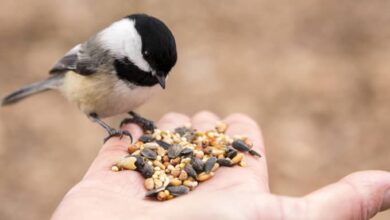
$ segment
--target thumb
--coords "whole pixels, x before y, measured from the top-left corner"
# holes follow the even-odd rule
[[[390,172],[380,171],[363,171],[351,174],[337,182],[312,193],[304,197],[307,203],[307,213],[311,216],[307,219],[369,219],[379,212],[390,208]]]

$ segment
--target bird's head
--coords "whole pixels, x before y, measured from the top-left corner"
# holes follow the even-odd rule
[[[110,26],[102,31],[98,36],[102,45],[114,58],[114,66],[118,77],[138,86],[152,86],[159,84],[165,89],[165,80],[170,71],[177,61],[176,43],[173,35],[166,25],[157,18],[143,14],[135,14],[126,17],[114,23]]]

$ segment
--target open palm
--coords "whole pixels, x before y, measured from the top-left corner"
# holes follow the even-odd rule
[[[53,219],[202,219],[365,219],[369,219],[381,210],[389,209],[390,203],[390,173],[383,171],[369,171],[354,173],[333,184],[300,198],[288,197],[271,194],[269,190],[267,166],[265,157],[257,158],[246,156],[247,167],[223,167],[219,169],[211,180],[201,184],[193,191],[186,195],[165,202],[161,202],[145,199],[146,191],[143,186],[144,179],[139,173],[132,171],[112,172],[110,169],[117,159],[127,154],[129,139],[112,138],[105,144],[83,179],[69,191],[53,215]],[[209,112],[202,112],[197,114],[191,119],[184,115],[176,113],[170,113],[164,116],[158,123],[159,128],[172,130],[190,121],[194,127],[201,130],[211,129],[220,118]],[[253,143],[255,149],[265,156],[264,147],[260,131],[256,123],[247,116],[240,114],[234,114],[223,120],[229,124],[228,135],[240,134],[247,134]],[[143,133],[137,125],[130,124],[123,127],[132,133],[135,139]]]

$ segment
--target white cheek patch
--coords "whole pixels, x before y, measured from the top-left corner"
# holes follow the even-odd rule
[[[98,36],[103,47],[109,50],[113,56],[119,56],[118,58],[128,57],[137,67],[144,71],[149,72],[152,70],[150,66],[147,61],[143,58],[142,51],[142,41],[140,36],[135,27],[135,21],[125,18],[114,23],[99,33]]]

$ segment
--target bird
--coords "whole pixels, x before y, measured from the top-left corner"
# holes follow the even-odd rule
[[[1,106],[10,105],[32,95],[51,90],[56,90],[60,92],[71,102],[76,103],[77,107],[90,119],[100,125],[108,132],[108,136],[104,139],[104,143],[113,136],[128,136],[132,139],[131,135],[128,131],[113,129],[101,119],[124,113],[129,113],[133,117],[123,120],[121,124],[132,122],[139,124],[145,130],[151,130],[155,128],[154,123],[133,111],[143,104],[154,94],[165,89],[167,77],[177,61],[177,54],[175,38],[170,29],[158,18],[145,14],[132,14],[118,20],[68,51],[49,71],[49,76],[45,79],[23,87],[4,97],[1,101]]]

